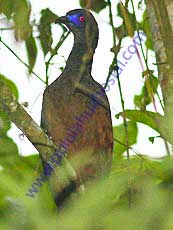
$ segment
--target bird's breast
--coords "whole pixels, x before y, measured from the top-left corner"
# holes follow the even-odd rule
[[[107,162],[107,159],[112,160],[112,150],[113,146],[112,127],[110,112],[103,107],[98,103],[92,99],[80,93],[74,93],[74,90],[69,87],[66,90],[66,92],[63,92],[62,88],[59,90],[46,91],[44,95],[42,113],[42,120],[43,126],[48,132],[48,133],[53,139],[56,144],[66,149],[69,159],[73,158],[77,156],[84,156],[88,158],[92,161],[96,161],[100,162],[103,161]],[[87,166],[87,170],[91,170],[89,166]],[[110,168],[110,162],[109,165]]]

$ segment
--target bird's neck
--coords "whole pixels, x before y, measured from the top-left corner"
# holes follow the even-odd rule
[[[93,56],[94,52],[90,50],[84,42],[80,43],[79,41],[74,41],[74,44],[71,52],[68,58],[66,65],[65,70],[78,71],[82,71],[83,74],[90,74],[91,72],[92,64],[93,60]]]

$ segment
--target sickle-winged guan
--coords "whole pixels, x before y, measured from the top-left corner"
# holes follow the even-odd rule
[[[98,42],[99,32],[97,23],[93,16],[89,11],[82,9],[77,9],[68,12],[66,15],[57,19],[56,23],[62,23],[66,25],[69,30],[74,34],[74,44],[71,52],[69,56],[63,73],[50,85],[46,89],[43,96],[42,115],[42,126],[48,133],[56,144],[64,148],[67,154],[67,158],[74,168],[81,180],[86,184],[96,179],[104,177],[110,171],[112,159],[113,143],[112,124],[109,103],[103,87],[92,78],[91,71],[94,53]],[[76,166],[74,159],[77,160],[76,156],[88,156],[80,165]],[[58,204],[63,200],[63,194],[61,194]],[[63,188],[62,193],[66,190]]]

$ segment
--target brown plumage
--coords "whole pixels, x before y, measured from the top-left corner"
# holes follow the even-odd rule
[[[112,127],[109,103],[103,87],[92,78],[91,72],[93,57],[98,41],[98,26],[93,16],[88,10],[78,9],[68,12],[65,16],[58,19],[57,22],[65,24],[74,34],[74,45],[67,61],[66,67],[61,75],[49,86],[47,88],[44,93],[42,111],[42,126],[53,139],[56,144],[64,147],[67,151],[67,158],[70,162],[83,182],[91,181],[105,176],[109,171],[111,167],[113,144],[113,140]],[[72,159],[77,156],[83,156],[87,158],[81,163],[79,168]]]

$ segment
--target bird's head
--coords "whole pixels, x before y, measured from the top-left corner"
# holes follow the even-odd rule
[[[58,18],[55,23],[58,23],[66,25],[69,30],[74,33],[75,41],[78,43],[87,44],[87,46],[89,46],[93,49],[95,49],[97,46],[99,34],[98,25],[93,15],[88,10],[82,9],[76,9],[74,10],[68,11],[66,15]]]

